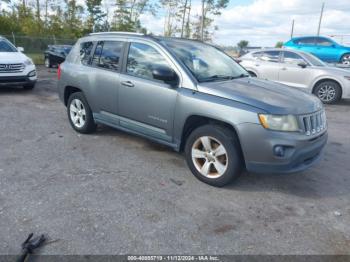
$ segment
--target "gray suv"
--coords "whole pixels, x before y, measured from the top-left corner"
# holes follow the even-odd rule
[[[230,57],[213,46],[196,41],[180,39],[149,36],[140,34],[116,32],[112,33],[96,33],[80,38],[58,71],[58,89],[60,98],[67,108],[68,118],[73,128],[80,133],[90,133],[96,130],[96,124],[105,124],[152,140],[171,147],[177,151],[184,151],[189,168],[198,179],[213,186],[224,186],[237,177],[244,167],[250,172],[269,173],[287,173],[300,171],[309,167],[319,159],[327,140],[327,128],[325,112],[321,101],[316,97],[283,85],[250,77],[246,71]]]

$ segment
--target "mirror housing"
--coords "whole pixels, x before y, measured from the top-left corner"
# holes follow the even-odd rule
[[[24,52],[24,48],[22,47],[17,47],[17,50],[20,52]]]
[[[307,63],[303,62],[299,62],[298,65],[299,66],[303,68],[306,68],[308,66]]]
[[[177,85],[178,83],[178,77],[176,73],[171,69],[165,66],[158,66],[152,70],[152,74],[154,79],[163,81],[173,86]]]

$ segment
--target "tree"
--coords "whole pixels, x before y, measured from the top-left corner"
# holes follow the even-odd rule
[[[237,45],[240,50],[244,49],[248,47],[249,43],[247,40],[241,40],[241,41],[237,43]]]
[[[201,15],[198,17],[200,21],[200,38],[203,42],[205,39],[205,35],[214,20],[209,18],[210,15],[217,16],[221,15],[221,10],[227,7],[229,0],[202,0],[202,2]]]
[[[277,48],[282,48],[283,44],[285,44],[281,41],[278,41],[275,46]]]
[[[87,29],[91,32],[100,31],[103,26],[103,20],[106,15],[102,10],[102,0],[86,0],[87,11],[88,13],[87,25]]]
[[[82,25],[82,21],[81,17],[84,10],[82,6],[77,3],[77,0],[64,0],[66,4],[66,9],[64,13],[64,19],[66,24],[65,31],[66,35],[70,37],[80,37],[82,34],[82,30],[83,26]]]
[[[178,28],[177,25],[177,18],[179,14],[179,1],[177,0],[161,0],[160,2],[162,7],[164,8],[166,13],[164,21],[164,36],[174,36]]]

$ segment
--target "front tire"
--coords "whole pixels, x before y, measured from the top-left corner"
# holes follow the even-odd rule
[[[201,181],[213,186],[220,187],[227,185],[240,175],[243,164],[243,158],[242,158],[238,141],[234,133],[228,128],[217,125],[205,125],[194,130],[189,136],[186,142],[185,149],[185,153],[187,164],[194,175]]]
[[[328,104],[333,104],[337,102],[341,99],[342,94],[342,90],[339,84],[333,81],[324,81],[318,84],[317,84],[315,88],[314,93],[323,103]]]
[[[70,123],[74,130],[80,133],[86,134],[94,132],[96,129],[96,125],[93,118],[92,112],[89,106],[85,97],[82,92],[77,92],[72,94],[71,94],[68,100],[67,107],[67,112]]]
[[[348,54],[344,54],[341,58],[340,63],[344,65],[350,65],[350,53],[346,53]]]

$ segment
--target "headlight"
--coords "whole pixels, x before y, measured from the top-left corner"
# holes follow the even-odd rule
[[[28,65],[33,65],[33,61],[30,59],[26,59],[24,63],[24,64],[30,66]]]
[[[299,131],[298,121],[294,115],[275,115],[263,114],[259,114],[259,118],[260,122],[264,128],[272,130],[281,131]]]
[[[350,76],[344,76],[345,79],[350,80]]]

